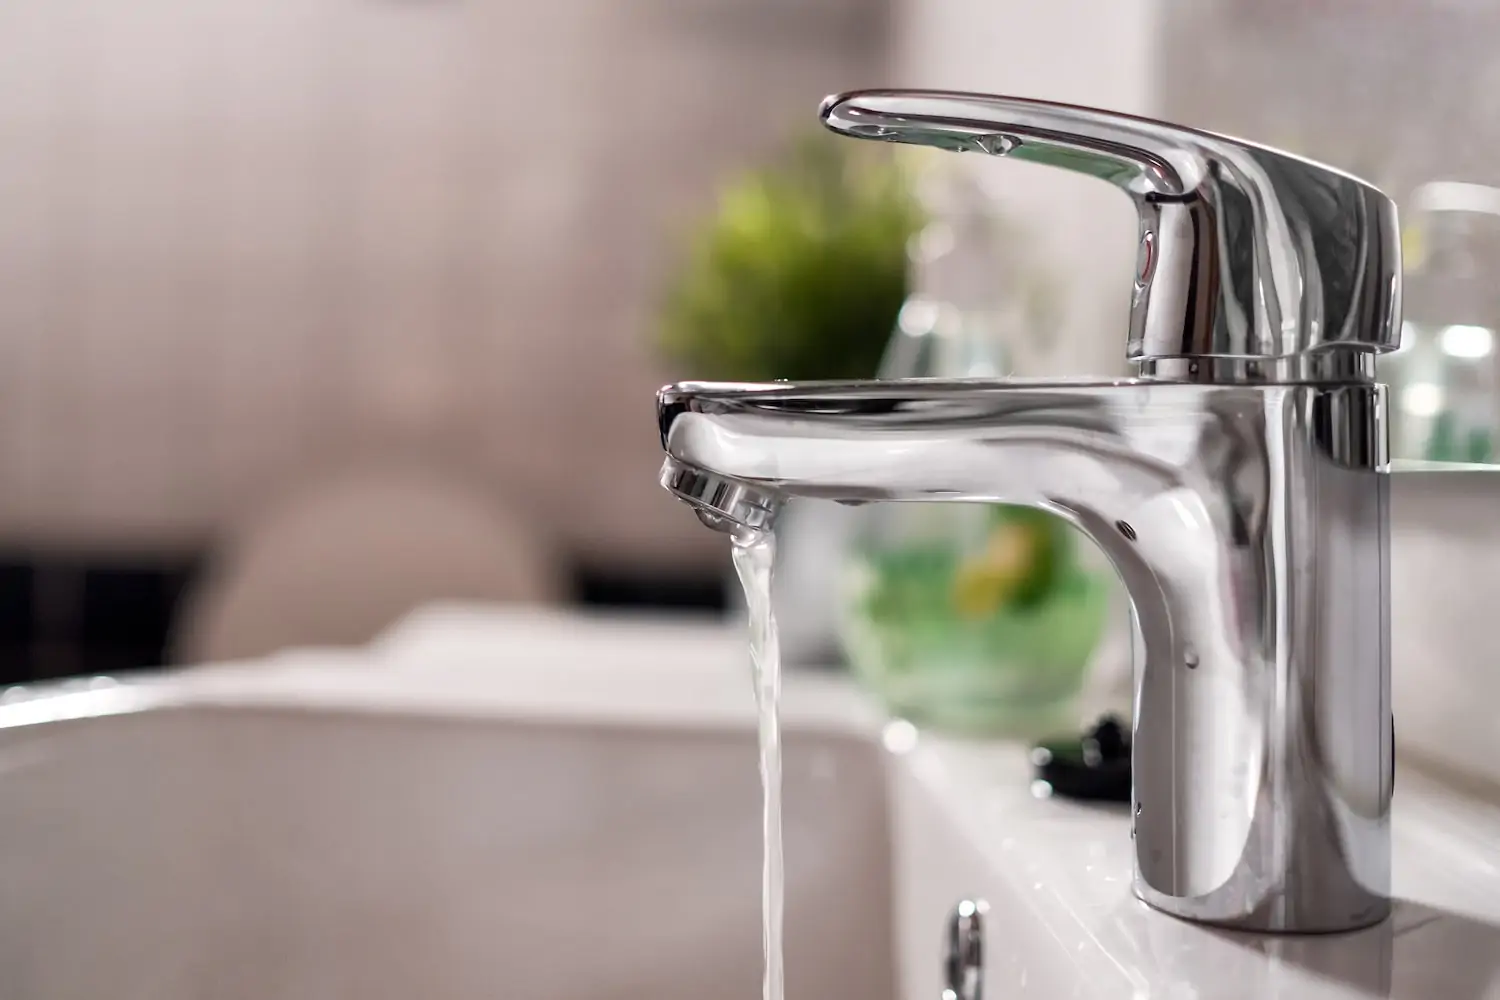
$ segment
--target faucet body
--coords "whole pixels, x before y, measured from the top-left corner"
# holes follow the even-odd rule
[[[982,501],[1040,506],[1069,520],[1105,552],[1128,589],[1145,655],[1136,668],[1133,758],[1136,892],[1151,905],[1188,918],[1246,929],[1320,931],[1367,925],[1385,917],[1389,908],[1388,808],[1392,781],[1386,613],[1388,541],[1382,388],[1372,385],[1217,386],[1138,380],[1115,382],[891,382],[776,384],[757,387],[687,383],[663,390],[659,402],[667,458],[663,484],[725,525],[766,526],[785,497],[845,501]]]
[[[1394,205],[1370,185],[1320,165],[1238,140],[1123,115],[1015,98],[924,92],[871,92],[828,99],[821,110],[825,125],[844,134],[1028,159],[1101,177],[1135,200],[1142,225],[1125,352],[1145,377],[1118,381],[925,380],[743,384],[681,383],[658,394],[664,485],[712,527],[730,533],[769,531],[784,500],[997,502],[1041,507],[1069,520],[1105,552],[1129,592],[1141,651],[1134,670],[1133,811],[1136,894],[1159,910],[1209,924],[1275,932],[1335,932],[1374,924],[1390,913],[1389,814],[1393,769],[1389,674],[1389,516],[1384,388],[1374,381],[1374,357],[1398,342],[1400,268]]]

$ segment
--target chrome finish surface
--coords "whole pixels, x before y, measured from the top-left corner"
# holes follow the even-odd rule
[[[946,930],[944,963],[945,987],[942,993],[942,1000],[983,1000],[983,964],[984,960],[983,917],[987,910],[985,902],[965,899],[959,902],[950,914]]]
[[[1214,384],[1280,384],[1306,382],[1367,382],[1375,380],[1375,355],[1369,352],[1349,350],[1330,350],[1319,353],[1274,360],[1228,357],[1141,359],[1135,363],[1142,377]]]
[[[1400,293],[1394,209],[1386,197],[1356,179],[1274,151],[1157,122],[1060,105],[971,95],[870,93],[829,99],[821,112],[829,126],[849,134],[1019,156],[1103,177],[1131,193],[1141,213],[1144,254],[1131,321],[1130,353],[1152,377],[1119,381],[926,380],[745,384],[683,383],[660,391],[657,418],[667,459],[662,482],[720,531],[773,527],[782,500],[798,496],[843,501],[973,501],[1034,505],[1070,520],[1108,555],[1129,593],[1143,656],[1136,664],[1133,757],[1135,892],[1156,909],[1206,923],[1261,931],[1350,931],[1389,915],[1392,752],[1389,663],[1389,527],[1385,388],[1373,382],[1373,355],[1397,343]]]
[[[1245,141],[1153,120],[1087,108],[1018,98],[942,92],[866,91],[826,99],[820,113],[828,128],[850,136],[986,153],[1037,162],[1097,177],[1118,187],[1134,201],[1139,217],[1138,253],[1126,353],[1131,360],[1225,357],[1261,359],[1272,374],[1287,368],[1286,359],[1333,349],[1383,353],[1399,346],[1399,230],[1394,203],[1372,185],[1329,167]]]
[[[1067,382],[898,381],[731,386],[691,382],[662,390],[659,401],[670,468],[704,470],[759,497],[807,497],[852,501],[985,501],[1039,506],[1069,519],[1107,554],[1129,591],[1146,654],[1136,674],[1134,752],[1137,894],[1156,907],[1196,920],[1263,930],[1326,931],[1369,925],[1388,914],[1391,759],[1387,615],[1388,533],[1382,386],[1367,384],[1220,386],[1151,381]]]
[[[691,506],[705,526],[732,534],[742,530],[753,532],[769,528],[780,504],[775,495],[742,483],[690,467],[680,465],[669,459],[663,465],[660,477],[663,486]]]

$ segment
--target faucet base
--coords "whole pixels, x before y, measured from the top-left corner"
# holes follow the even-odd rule
[[[1389,918],[1393,910],[1392,899],[1371,895],[1357,908],[1339,914],[1319,913],[1309,920],[1307,914],[1299,913],[1282,898],[1270,899],[1249,913],[1212,915],[1197,911],[1196,906],[1202,900],[1185,900],[1155,891],[1137,876],[1133,884],[1134,895],[1154,910],[1185,921],[1230,930],[1257,933],[1295,935],[1314,935],[1347,933],[1375,926]]]

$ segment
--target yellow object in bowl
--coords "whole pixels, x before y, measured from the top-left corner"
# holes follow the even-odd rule
[[[961,616],[975,619],[988,616],[1011,604],[1028,604],[1041,599],[1052,586],[1063,558],[1061,531],[1069,530],[1050,514],[1018,508],[1001,508],[1000,518],[991,530],[984,548],[961,563],[954,574],[952,596],[954,607]]]

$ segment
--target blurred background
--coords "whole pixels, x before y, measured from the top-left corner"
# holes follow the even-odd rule
[[[1416,457],[1486,461],[1496,413],[1486,272],[1500,162],[1499,12],[1477,0],[1335,3],[1299,0],[558,0],[542,5],[483,0],[10,0],[0,5],[0,682],[250,656],[292,645],[361,642],[413,607],[441,597],[720,613],[729,601],[726,546],[658,488],[653,390],[674,377],[720,376],[693,338],[739,308],[732,296],[705,305],[692,290],[734,278],[699,270],[737,182],[784,159],[810,127],[823,94],[868,86],[918,86],[1011,93],[1148,114],[1259,139],[1360,173],[1399,199],[1405,216],[1448,220],[1413,234],[1409,259],[1448,261],[1433,347],[1402,387]],[[1135,231],[1131,205],[1104,184],[1035,167],[962,159],[990,213],[1003,220],[1014,299],[1041,302],[1008,336],[998,369],[1026,374],[1119,373]],[[898,323],[878,309],[863,319],[847,358],[880,358]],[[1431,451],[1441,420],[1462,454]]]

